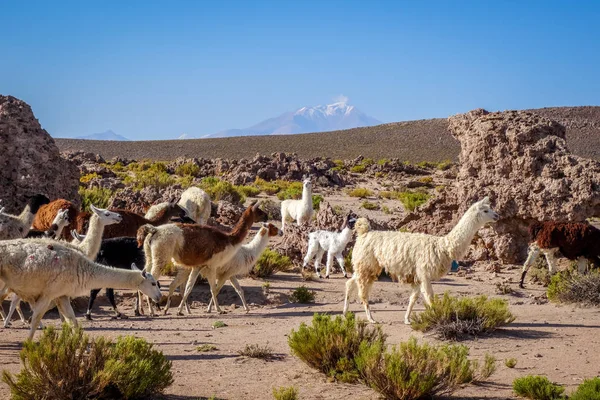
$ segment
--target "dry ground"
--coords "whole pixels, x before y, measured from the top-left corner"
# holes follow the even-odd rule
[[[332,383],[291,355],[286,336],[302,322],[309,322],[314,312],[341,313],[345,279],[337,272],[331,279],[305,282],[296,273],[280,273],[270,278],[270,293],[265,295],[260,280],[245,279],[241,281],[252,309],[247,314],[240,307],[241,303],[231,286],[225,286],[220,296],[220,303],[228,310],[225,315],[207,314],[205,308],[209,295],[207,285],[197,285],[192,296],[192,315],[180,317],[172,314],[155,318],[131,317],[126,320],[112,320],[104,297],[99,298],[101,306],[94,321],[79,320],[89,335],[114,337],[127,334],[143,337],[152,342],[172,360],[175,382],[167,392],[169,399],[193,399],[215,395],[223,399],[269,399],[273,387],[294,385],[299,388],[302,399],[377,399],[378,395],[366,386]],[[454,394],[453,399],[502,399],[515,398],[510,389],[513,378],[527,374],[542,374],[572,389],[584,379],[600,374],[596,360],[600,347],[600,309],[537,303],[545,288],[528,283],[525,290],[518,289],[519,269],[506,267],[498,273],[485,271],[485,265],[479,265],[465,276],[450,275],[433,286],[437,294],[446,291],[462,295],[495,294],[495,283],[507,281],[516,293],[500,296],[508,300],[511,311],[518,317],[514,323],[490,336],[463,342],[470,347],[472,357],[479,358],[488,351],[496,357],[498,370],[485,385],[467,387]],[[371,299],[374,317],[381,322],[390,344],[405,340],[412,334],[423,340],[423,335],[402,324],[408,297],[408,289],[390,281],[380,281],[375,284]],[[4,329],[0,341],[0,365],[15,373],[21,368],[18,353],[28,329],[19,321],[14,321],[12,329]],[[247,344],[268,344],[281,359],[268,362],[240,357],[237,353]],[[316,292],[316,303],[311,305],[291,304],[286,301],[290,291],[304,283]],[[118,295],[126,315],[132,316],[132,294]],[[210,352],[197,352],[196,347],[203,344],[212,344],[218,349]],[[515,369],[505,368],[503,360],[510,357],[518,359]],[[59,323],[56,313],[50,313],[45,321],[55,326]],[[355,302],[350,308],[364,318],[362,307]],[[0,398],[8,398],[7,387],[0,383]],[[217,320],[225,322],[226,327],[213,330],[212,325]],[[163,289],[169,280],[163,277]],[[437,341],[428,335],[424,340]],[[415,312],[424,308],[420,303]]]
[[[55,139],[56,143],[61,151],[72,150],[83,150],[99,154],[108,159],[116,156],[129,159],[171,160],[180,157],[224,158],[228,159],[251,158],[258,154],[270,154],[274,152],[296,152],[300,158],[329,157],[336,159],[352,159],[360,155],[376,159],[393,158],[414,162],[425,161],[440,161],[457,158],[460,148],[458,143],[447,130],[447,120],[443,118],[393,123],[369,127],[321,133],[290,135],[260,136],[210,139],[121,142],[63,139]],[[567,142],[574,153],[587,158],[600,159],[600,107],[556,107],[528,110],[562,123],[567,129]]]

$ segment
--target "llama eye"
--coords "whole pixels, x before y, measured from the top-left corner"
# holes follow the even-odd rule
[[[156,283],[151,283],[152,286],[156,286]]]

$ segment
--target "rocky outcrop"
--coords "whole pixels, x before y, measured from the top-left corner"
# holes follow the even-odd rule
[[[470,255],[472,259],[496,258],[507,263],[522,262],[525,256],[528,243],[527,227],[535,220],[583,221],[588,218],[600,215],[600,162],[575,156],[569,152],[565,139],[565,129],[562,125],[533,113],[520,111],[498,112],[491,113],[481,109],[449,118],[449,128],[454,137],[460,141],[461,149],[459,167],[456,180],[440,194],[408,219],[418,219],[406,225],[411,230],[439,234],[448,232],[470,205],[485,196],[490,196],[493,207],[501,216],[501,220],[492,227],[483,229],[476,239],[476,245]]]
[[[0,96],[0,198],[7,212],[15,213],[21,211],[30,196],[39,193],[44,194],[52,200],[59,198],[64,198],[79,206],[80,200],[78,192],[79,174],[75,165],[61,157],[53,139],[41,126],[28,104],[11,96]]]

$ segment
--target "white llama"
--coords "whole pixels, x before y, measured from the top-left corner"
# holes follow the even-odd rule
[[[52,300],[56,301],[59,310],[73,325],[77,326],[77,321],[69,300],[70,297],[77,297],[89,294],[91,289],[107,287],[139,290],[156,301],[160,301],[161,293],[156,281],[151,275],[141,271],[133,266],[134,271],[128,271],[112,268],[98,264],[90,260],[83,253],[68,246],[64,243],[47,239],[17,239],[0,242],[0,280],[20,297],[32,305],[33,313],[28,339],[32,339],[41,319],[48,308]]]
[[[263,225],[251,241],[240,248],[230,262],[216,269],[216,292],[215,297],[217,296],[225,282],[229,280],[242,301],[243,307],[247,313],[249,310],[245,298],[243,290],[236,278],[248,275],[254,266],[267,245],[270,237],[284,234],[276,226],[270,223],[263,223]],[[176,276],[169,287],[169,292],[164,312],[165,316],[170,307],[171,297],[176,288],[183,284],[188,280],[191,270],[183,267],[179,268]],[[213,302],[211,297],[207,312],[212,312]],[[186,301],[185,307],[188,314],[192,314]]]
[[[371,231],[367,220],[361,217],[355,224],[357,240],[353,250],[352,263],[354,270],[352,278],[346,282],[346,289],[344,305],[344,314],[348,309],[349,296],[356,284],[360,299],[363,303],[368,320],[374,324],[368,302],[369,293],[373,283],[379,276],[383,268],[391,275],[396,275],[400,282],[407,283],[413,286],[405,316],[405,323],[410,324],[409,317],[420,292],[423,296],[426,304],[430,306],[433,298],[432,281],[438,280],[449,272],[453,260],[459,260],[464,257],[476,232],[486,224],[499,220],[498,214],[491,209],[489,198],[485,198],[473,204],[465,213],[451,232],[444,236],[434,236],[425,234],[390,231]]]
[[[40,193],[31,197],[20,215],[13,215],[2,212],[0,215],[0,240],[6,240],[18,238],[24,238],[30,230],[36,214],[41,206],[49,203],[49,199]]]
[[[286,222],[296,221],[298,225],[304,225],[309,223],[313,214],[312,191],[312,184],[310,178],[305,177],[303,180],[303,187],[302,198],[299,200],[291,200],[293,199],[284,200],[281,204],[282,226],[282,230],[285,231]]]
[[[347,245],[352,239],[354,226],[356,219],[350,215],[348,215],[342,227],[341,232],[333,232],[322,230],[310,233],[309,238],[307,253],[304,259],[304,263],[303,268],[306,268],[314,257],[314,261],[315,271],[318,277],[321,278],[320,269],[320,263],[325,252],[327,252],[326,273],[325,277],[329,278],[334,258],[337,260],[342,270],[344,278],[348,278],[344,266],[343,252]]]

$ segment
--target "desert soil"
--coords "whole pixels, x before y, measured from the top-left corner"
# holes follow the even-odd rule
[[[144,338],[153,343],[173,361],[174,383],[166,392],[168,399],[191,399],[214,396],[221,399],[270,399],[272,387],[295,385],[304,399],[378,399],[377,393],[362,385],[333,383],[292,355],[287,344],[287,335],[303,322],[309,323],[314,312],[323,312],[338,316],[342,311],[345,279],[337,272],[330,279],[303,281],[299,273],[279,273],[271,277],[268,295],[262,288],[263,280],[241,279],[251,311],[244,313],[239,299],[231,287],[226,284],[220,295],[220,303],[227,312],[222,315],[204,312],[210,295],[206,284],[197,285],[192,295],[192,315],[176,316],[173,308],[170,315],[154,317],[133,317],[133,293],[119,293],[120,306],[129,319],[113,320],[106,300],[100,296],[94,322],[78,319],[87,333],[93,336],[115,337],[128,334]],[[600,368],[596,362],[600,341],[596,336],[600,327],[600,313],[598,309],[555,305],[544,301],[545,288],[530,282],[523,291],[517,287],[520,271],[517,266],[505,266],[498,272],[487,271],[486,264],[480,264],[462,273],[449,275],[433,285],[436,293],[450,292],[459,295],[489,295],[505,298],[517,319],[508,326],[488,336],[461,342],[469,346],[472,358],[482,358],[487,351],[497,358],[497,371],[485,384],[465,387],[454,394],[451,399],[514,399],[511,389],[512,379],[528,374],[542,374],[572,389],[585,378],[600,375]],[[434,337],[416,332],[404,324],[403,319],[408,299],[408,288],[390,281],[381,280],[374,285],[371,300],[374,315],[393,344],[407,339],[412,335],[421,340],[439,342]],[[12,329],[4,329],[0,341],[0,362],[4,369],[15,372],[20,370],[19,349],[27,334],[27,326],[15,319]],[[269,345],[279,358],[270,361],[244,358],[237,354],[247,344]],[[290,291],[301,285],[306,285],[316,292],[316,302],[310,305],[292,304],[286,301]],[[507,295],[496,295],[496,283],[507,283],[515,292]],[[44,320],[46,324],[59,326],[57,313],[51,311]],[[195,349],[201,344],[213,344],[218,350],[201,353]],[[506,358],[517,358],[517,366],[511,370],[503,364]],[[363,307],[355,302],[350,308],[364,319]],[[7,386],[0,384],[0,398],[9,398]],[[226,327],[213,329],[212,325],[217,320],[225,322]],[[161,283],[165,289],[171,278],[163,277]],[[421,301],[415,311],[420,312],[423,308]],[[79,299],[77,305],[83,305],[86,299]]]

